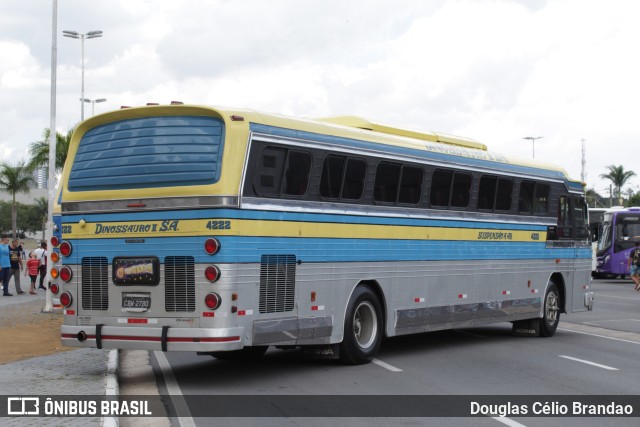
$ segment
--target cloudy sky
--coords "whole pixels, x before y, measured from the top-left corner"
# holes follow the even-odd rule
[[[629,0],[323,0],[58,0],[57,129],[63,133],[80,121],[81,41],[62,37],[62,30],[104,31],[104,37],[85,41],[85,98],[107,98],[107,102],[95,105],[96,113],[151,102],[168,103],[175,99],[192,104],[235,106],[305,117],[351,114],[388,124],[451,133],[485,142],[491,150],[530,159],[533,145],[522,137],[544,136],[535,143],[535,158],[560,164],[575,178],[580,178],[582,139],[586,147],[587,185],[606,195],[609,184],[598,177],[611,163],[640,172],[640,1]],[[42,130],[49,126],[52,0],[1,1],[0,6],[0,161],[13,162],[27,157],[28,144],[41,138]],[[91,105],[86,103],[85,117],[91,116]],[[630,183],[638,191],[639,177]]]

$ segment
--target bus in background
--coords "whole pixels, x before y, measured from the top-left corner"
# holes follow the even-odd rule
[[[352,364],[371,362],[385,337],[511,321],[515,333],[552,337],[562,313],[591,310],[593,302],[590,280],[591,251],[583,186],[555,165],[511,159],[487,150],[483,144],[467,139],[388,126],[353,117],[299,119],[244,110],[182,105],[155,105],[111,112],[87,119],[75,129],[63,175],[61,259],[54,266],[65,315],[60,337],[65,346],[196,352],[221,358],[260,356],[271,346],[283,348],[299,347]]]
[[[600,235],[602,231],[604,214],[610,208],[588,208],[589,218],[589,227],[590,237],[592,244],[592,275],[595,277],[597,273],[597,247]]]
[[[597,247],[597,260],[596,273],[597,277],[614,277],[618,276],[623,279],[629,274],[629,268],[627,264],[629,254],[634,247],[635,242],[640,240],[640,208],[634,207],[630,208],[612,209],[604,213],[602,232]]]

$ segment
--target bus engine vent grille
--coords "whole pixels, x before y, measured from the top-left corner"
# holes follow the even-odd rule
[[[284,312],[294,310],[295,292],[296,257],[293,255],[263,255],[261,258],[260,281],[260,289],[259,312],[261,313]]]
[[[108,261],[106,257],[83,257],[81,263],[82,306],[83,310],[108,310],[108,286],[109,282],[108,269]]]
[[[169,256],[165,258],[165,310],[168,312],[195,312],[195,282],[194,257],[188,256]]]

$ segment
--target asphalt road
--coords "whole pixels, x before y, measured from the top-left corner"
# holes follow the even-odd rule
[[[564,395],[634,395],[637,403],[640,391],[640,292],[635,292],[630,280],[593,280],[593,288],[596,292],[596,304],[593,312],[563,315],[559,329],[553,338],[525,338],[512,336],[509,322],[490,326],[398,337],[385,340],[375,363],[359,366],[344,366],[332,361],[303,358],[298,351],[270,349],[259,362],[223,361],[190,353],[151,353],[161,392],[173,395],[171,413],[181,417],[172,423],[183,425],[211,425],[213,420],[192,416],[202,412],[207,400],[194,401],[181,399],[180,395],[238,395],[239,406],[249,412],[256,405],[269,403],[250,400],[249,396],[287,395],[300,397],[308,411],[322,415],[345,406],[360,407],[359,414],[380,413],[380,406],[390,405],[389,418],[361,417],[340,418],[286,417],[286,400],[280,418],[215,418],[215,425],[259,426],[314,425],[384,426],[388,425],[483,426],[637,426],[639,413],[633,418],[614,417],[582,418],[492,416],[432,418],[398,416],[403,407],[400,395],[431,396],[435,398],[412,401],[416,405],[450,405],[454,412],[467,407],[468,398],[456,400],[456,396],[498,396],[496,403],[506,403],[521,395],[536,395],[544,405],[547,396]],[[380,402],[362,396],[383,395],[390,399]],[[325,395],[328,399],[306,398],[310,395]],[[416,406],[405,408],[412,416]],[[448,399],[442,396],[455,395]],[[277,406],[282,402],[270,403]]]

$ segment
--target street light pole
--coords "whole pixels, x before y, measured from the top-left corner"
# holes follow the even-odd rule
[[[529,140],[532,142],[532,150],[533,158],[535,158],[535,140],[543,138],[543,136],[534,137],[528,136],[529,137],[525,137],[522,139]]]
[[[93,38],[102,37],[103,31],[91,31],[85,34],[79,33],[75,31],[71,31],[65,30],[62,36],[76,39],[80,39],[81,43],[81,62],[82,66],[81,77],[81,95],[80,99],[81,103],[81,120],[84,120],[84,76],[85,72],[84,59],[84,40]]]
[[[82,98],[81,101],[92,104],[92,117],[95,113],[95,103],[98,103],[105,102],[108,100],[105,98],[101,98],[93,100],[86,98]]]

